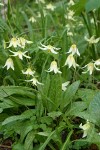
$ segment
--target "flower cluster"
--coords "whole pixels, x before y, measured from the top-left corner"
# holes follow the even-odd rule
[[[77,66],[79,66],[76,62],[74,56],[76,53],[79,57],[80,55],[80,54],[76,45],[74,43],[70,48],[68,52],[66,53],[71,53],[67,58],[65,62],[64,66],[67,65],[68,65],[69,68],[73,67],[72,66],[76,69]]]
[[[12,69],[14,70],[14,66],[13,59],[12,60],[11,56],[15,57],[17,56],[19,59],[23,60],[23,56],[24,57],[28,59],[32,58],[31,57],[26,55],[26,54],[28,51],[21,52],[23,51],[19,50],[18,50],[15,52],[11,50],[8,50],[14,55],[10,55],[10,57],[7,59],[5,64],[3,68],[6,67],[7,67],[7,70],[11,68]],[[26,44],[30,44],[34,42],[30,41],[29,41],[23,38],[24,37],[18,37],[20,38],[13,37],[9,42],[9,46],[7,48],[15,47],[13,48],[17,49],[17,47],[24,49]]]

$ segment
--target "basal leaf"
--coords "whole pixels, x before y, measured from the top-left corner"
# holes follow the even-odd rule
[[[87,12],[92,11],[92,10],[100,8],[100,0],[88,0],[86,4],[85,8]]]
[[[5,119],[2,123],[2,125],[4,125],[15,121],[20,120],[28,119],[33,116],[34,112],[35,111],[30,109],[28,110],[27,110],[23,113],[20,115],[12,116]]]
[[[89,106],[89,113],[91,117],[92,118],[94,118],[92,119],[96,121],[94,122],[100,126],[100,92],[98,92],[95,96],[93,100],[91,102]]]
[[[33,141],[35,137],[35,132],[34,131],[30,131],[27,136],[25,140],[24,149],[25,150],[33,150]]]
[[[77,91],[80,83],[80,81],[77,81],[75,82],[68,87],[67,89],[63,94],[61,104],[61,108],[62,110],[71,102]]]

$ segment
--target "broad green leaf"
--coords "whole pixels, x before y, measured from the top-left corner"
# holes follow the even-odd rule
[[[0,113],[4,112],[3,111],[2,107],[1,109],[0,107]]]
[[[17,104],[9,99],[10,98],[6,98],[2,99],[2,102],[0,104],[0,108],[5,109],[13,107],[18,107],[18,104]]]
[[[62,110],[71,102],[75,95],[78,89],[80,82],[81,81],[77,81],[75,82],[69,86],[65,92],[63,94],[61,104],[61,108]]]
[[[0,89],[0,99],[2,99],[2,98],[10,96],[15,94],[20,95],[27,96],[31,98],[34,98],[35,96],[33,92],[29,92],[34,90],[32,89],[27,87],[15,86],[1,86]]]
[[[96,124],[98,124],[100,127],[100,92],[98,92],[95,96],[93,100],[91,102],[89,106],[89,111],[90,117],[94,119]]]
[[[31,119],[29,118],[32,117],[34,113],[34,110],[28,109],[30,110],[27,110],[20,115],[12,116],[5,119],[2,123],[2,125],[6,125],[6,124],[19,120]]]
[[[22,143],[24,139],[28,133],[32,130],[33,130],[33,122],[27,121],[27,123],[26,121],[24,125],[24,122],[22,127],[21,130],[20,139]]]
[[[92,11],[92,10],[100,8],[100,0],[88,0],[86,4],[85,8],[87,12]]]
[[[51,84],[50,84],[48,97],[49,97],[51,101],[48,101],[48,106],[47,106],[49,110],[49,111],[53,111],[57,109],[59,106],[61,102],[61,97],[62,89],[61,85],[62,85],[61,75],[57,74],[53,75],[51,77]]]
[[[71,9],[76,13],[74,14],[78,15],[85,9],[85,5],[87,1],[88,0],[78,0],[80,1],[75,4],[76,5],[71,6]]]
[[[89,105],[90,103],[93,99],[95,95],[98,91],[97,89],[97,91],[90,89],[82,89],[84,88],[78,90],[78,97],[80,98]]]
[[[35,132],[34,131],[30,131],[27,136],[25,140],[24,146],[24,150],[33,150],[33,141],[35,137]]]
[[[12,146],[12,150],[24,150],[24,145],[19,142],[18,143],[14,143]]]
[[[49,116],[54,119],[62,115],[63,114],[59,111],[55,111],[48,113],[48,117]]]
[[[44,116],[40,118],[40,122],[45,124],[50,125],[52,123],[53,119],[51,117],[47,116]]]
[[[34,106],[35,104],[35,103],[34,99],[29,98],[25,97],[21,97],[13,96],[14,97],[10,97],[10,101],[11,100],[16,103],[21,105],[28,106]]]
[[[50,134],[50,132],[38,132],[37,134],[39,135],[48,137]]]
[[[78,112],[81,112],[87,108],[88,106],[86,102],[73,102],[70,107],[71,107],[66,113],[69,117],[69,115],[72,116],[74,115],[75,116],[78,116],[76,115],[80,113]]]

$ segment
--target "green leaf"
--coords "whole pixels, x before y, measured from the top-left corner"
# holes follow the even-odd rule
[[[51,78],[51,83],[49,89],[48,97],[49,97],[51,101],[48,101],[48,103],[47,107],[49,110],[49,112],[54,111],[58,108],[61,102],[62,87],[61,86],[62,84],[61,75],[57,74],[56,75],[52,75]]]
[[[88,106],[86,102],[74,102],[71,104],[71,108],[66,112],[67,116],[74,116],[72,115],[77,116],[78,113],[81,112],[87,108]]]
[[[64,92],[62,97],[61,108],[62,110],[71,102],[77,91],[80,83],[80,81],[77,81],[75,82],[69,86],[65,92]]]
[[[71,9],[76,13],[74,14],[78,15],[84,10],[86,2],[88,1],[86,0],[78,0],[80,1],[75,4],[76,5],[71,6]]]
[[[93,122],[97,124],[100,126],[100,92],[96,94],[93,100],[93,102],[92,100],[89,106],[89,113],[91,118],[94,118],[92,119],[96,122]]]
[[[1,86],[0,89],[0,99],[2,99],[2,98],[10,96],[15,94],[20,95],[27,96],[31,98],[34,98],[35,96],[33,92],[29,92],[34,90],[32,89],[27,87],[15,86]]]
[[[78,97],[80,98],[89,105],[90,103],[93,99],[95,95],[98,91],[99,90],[95,91],[91,89],[84,89],[82,88],[78,90]]]
[[[12,150],[24,150],[24,145],[19,142],[20,143],[14,143],[12,147]]]
[[[12,96],[14,97],[10,97],[10,101],[11,100],[16,103],[21,105],[28,106],[34,106],[35,104],[35,103],[34,99],[29,98],[25,97],[20,97]]]
[[[86,4],[85,8],[87,12],[92,11],[92,10],[100,8],[100,0],[88,0]]]
[[[41,147],[37,150],[44,150],[47,145],[52,138],[56,132],[56,130],[55,130],[52,132],[51,133],[44,143],[43,142],[42,146],[39,146]]]
[[[33,121],[29,121],[29,119],[27,122],[23,123],[23,125],[21,129],[20,139],[22,143],[24,139],[29,132],[33,130],[34,126],[33,128]]]
[[[48,117],[49,116],[54,119],[62,115],[63,114],[59,111],[55,111],[48,113]]]
[[[2,107],[1,109],[0,107],[0,113],[4,112],[3,111]]]
[[[5,125],[12,122],[19,120],[30,119],[30,117],[32,117],[34,113],[34,110],[30,110],[32,109],[28,110],[27,110],[20,115],[12,116],[5,119],[2,123],[2,125]]]
[[[35,137],[35,132],[34,131],[30,131],[27,136],[25,140],[24,149],[25,150],[33,150],[33,141]]]
[[[37,134],[39,135],[48,137],[50,134],[50,132],[38,132]]]

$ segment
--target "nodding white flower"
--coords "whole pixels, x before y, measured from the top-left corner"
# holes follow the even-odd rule
[[[30,80],[26,80],[24,81],[31,82],[32,82],[33,85],[37,86],[39,83],[39,85],[43,85],[43,83],[41,83],[34,77]]]
[[[64,26],[68,29],[66,30],[69,31],[71,30],[71,26],[68,24]]]
[[[44,18],[47,14],[46,10],[43,10],[43,12]],[[37,12],[37,17],[40,18],[41,17],[41,13],[39,12]]]
[[[14,46],[12,47],[16,48],[18,46],[20,46],[18,39],[18,38],[13,37],[10,41],[10,43],[8,47],[7,48]]]
[[[28,20],[33,23],[37,21],[36,20],[33,16]]]
[[[70,82],[71,81],[67,81],[67,82],[62,83],[62,90],[65,91],[66,90],[68,85]]]
[[[57,66],[57,62],[56,61],[52,61],[50,67],[47,72],[52,72],[53,70],[55,74],[57,73],[61,73],[63,72],[59,71],[59,68]]]
[[[19,58],[19,59],[23,60],[23,57],[29,58],[30,59],[32,57],[25,55],[28,51],[22,52],[23,51],[14,52],[10,50],[9,49],[10,52],[14,54],[15,55],[10,55],[12,56],[16,56],[14,57],[18,56]]]
[[[65,15],[65,19],[66,19],[70,20],[75,21],[74,17],[73,17],[75,13],[74,11],[70,10],[69,11],[66,16],[66,13]]]
[[[41,3],[45,4],[45,1],[43,0],[37,0],[35,1],[37,4],[41,2]]]
[[[47,50],[49,52],[56,54],[57,54],[59,53],[54,50],[60,50],[60,48],[52,47],[54,46],[48,45],[47,46],[42,44],[40,45],[43,47],[38,47],[42,50]]]
[[[99,66],[100,66],[100,59],[99,59],[95,61],[94,62],[94,66],[96,70],[100,71],[100,69],[96,67]]]
[[[3,68],[7,66],[7,70],[11,68],[14,70],[14,67],[13,60],[10,58],[9,57],[6,61],[6,62]]]
[[[32,70],[29,66],[29,69],[28,67],[26,71],[23,71],[22,69],[22,73],[28,75],[34,76],[35,72],[36,71],[32,71]]]
[[[0,3],[0,6],[4,6],[4,4],[2,3]]]
[[[88,71],[90,75],[92,75],[94,68],[94,63],[91,62],[89,63],[83,67],[83,68],[87,67],[87,71],[85,72],[81,72],[83,73],[87,73]]]
[[[83,133],[84,131],[82,138],[83,136],[83,138],[87,136],[90,128],[91,126],[90,122],[87,120],[86,124],[82,125],[82,122],[79,126],[82,130],[83,128]]]
[[[25,48],[25,44],[27,43],[28,44],[34,43],[31,41],[29,41],[21,37],[19,37],[18,40],[19,45],[21,48]]]
[[[80,56],[80,54],[76,45],[74,44],[70,47],[69,52],[66,53],[72,53],[74,56],[75,53]]]
[[[67,36],[73,36],[73,33],[69,31],[67,31]]]
[[[80,66],[75,62],[74,56],[73,58],[73,54],[70,54],[67,58],[65,63],[64,66],[67,65],[68,65],[70,69],[72,66],[76,69],[76,66]]]
[[[89,42],[89,44],[95,44],[99,42],[100,38],[95,39],[95,36],[92,36],[89,40],[85,35],[85,40]]]
[[[52,11],[54,11],[54,10],[56,7],[50,3],[47,5],[46,4],[46,9],[48,9]]]
[[[68,3],[69,6],[71,6],[75,4],[73,0],[70,0]]]

